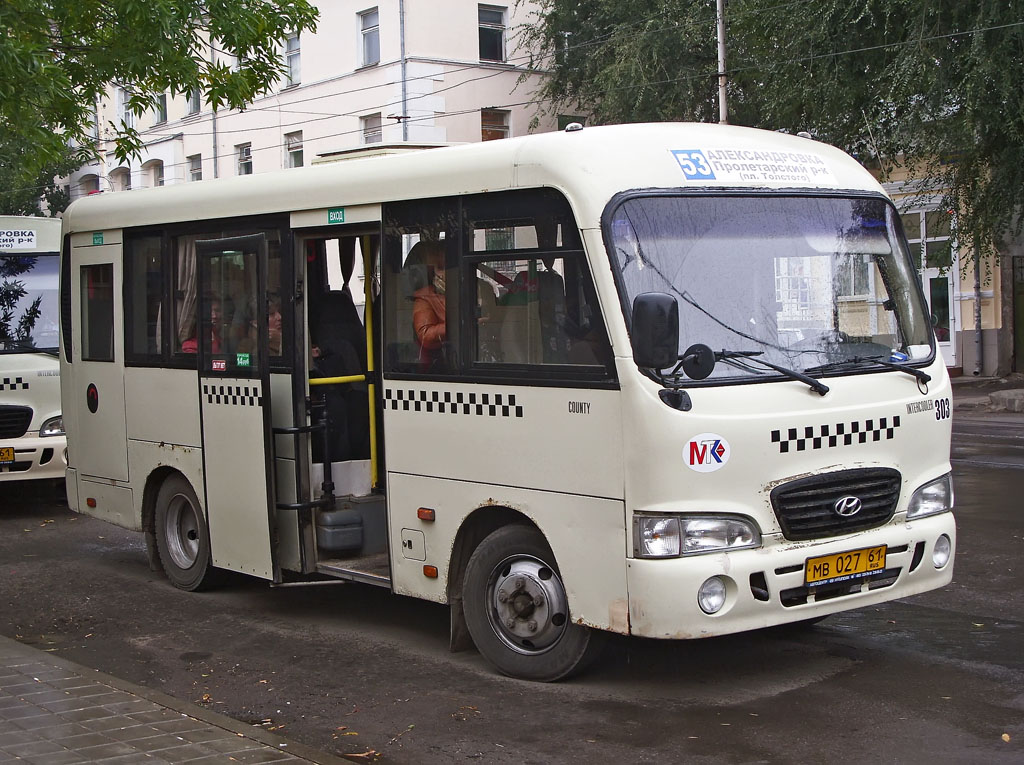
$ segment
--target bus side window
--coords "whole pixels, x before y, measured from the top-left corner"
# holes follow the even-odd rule
[[[82,360],[87,361],[114,362],[113,264],[107,263],[103,264],[87,265],[81,267],[81,309],[82,335]]]
[[[475,275],[483,296],[478,305],[475,362],[538,365],[603,366],[610,365],[611,353],[601,316],[582,256],[560,257],[549,255],[536,258],[479,262],[475,268]],[[497,291],[492,305],[486,295],[488,289]]]
[[[159,359],[162,348],[162,333],[161,324],[164,315],[162,275],[162,239],[158,234],[132,238],[125,248],[124,269],[126,289],[125,294],[125,354],[138,359]]]
[[[385,312],[384,371],[446,376],[458,371],[459,324],[457,320],[460,292],[457,263],[458,241],[453,204],[446,200],[425,200],[416,202],[395,203],[386,207],[382,264]]]

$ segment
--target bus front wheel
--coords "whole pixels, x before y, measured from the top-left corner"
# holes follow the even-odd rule
[[[468,629],[480,653],[500,671],[508,676],[546,682],[556,681],[582,669],[600,651],[601,635],[585,626],[573,624],[570,619],[566,595],[554,557],[542,534],[535,528],[516,524],[499,528],[486,537],[474,551],[468,562],[464,581],[463,602]]]
[[[185,478],[179,475],[172,475],[164,481],[157,496],[155,517],[157,544],[162,566],[168,578],[174,586],[187,591],[195,591],[209,588],[215,584],[217,570],[212,566],[209,536],[201,507],[193,488]]]

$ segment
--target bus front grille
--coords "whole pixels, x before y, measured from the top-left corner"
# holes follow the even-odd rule
[[[6,405],[0,405],[0,438],[19,438],[25,435],[31,422],[33,413],[31,408],[27,407]]]
[[[892,518],[899,498],[902,477],[897,470],[886,468],[861,468],[827,473],[796,480],[779,486],[772,490],[770,497],[773,509],[786,539],[797,541],[833,537],[864,530],[884,524]]]

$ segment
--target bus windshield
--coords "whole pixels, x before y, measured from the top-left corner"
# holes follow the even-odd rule
[[[59,256],[55,254],[40,255],[0,255],[0,353],[5,354],[30,351],[56,352],[58,345],[58,282]]]
[[[932,331],[893,207],[883,199],[792,196],[658,195],[627,198],[613,212],[606,235],[623,301],[628,310],[636,296],[650,291],[671,294],[679,305],[679,353],[695,343],[708,346],[727,362],[716,364],[709,381],[728,382],[744,378],[777,376],[778,372],[757,360],[812,374],[844,371],[862,361],[866,369],[886,370],[869,362],[912,363],[933,358]]]

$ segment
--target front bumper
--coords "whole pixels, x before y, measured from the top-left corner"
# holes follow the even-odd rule
[[[767,537],[763,548],[664,560],[629,559],[627,567],[631,635],[655,638],[680,639],[729,634],[809,619],[899,598],[941,587],[951,582],[956,541],[955,520],[951,512],[912,521],[898,520],[882,527],[817,543],[793,542]],[[888,545],[885,574],[851,583],[814,589],[804,587],[804,563],[808,558],[882,545]],[[715,615],[705,614],[698,605],[697,592],[702,583],[711,576],[721,576],[726,582],[727,596],[725,606]],[[950,538],[952,548],[949,560],[941,569],[936,569],[931,559],[936,541],[943,533]]]
[[[66,436],[51,436],[43,437],[27,435],[17,439],[0,439],[0,447],[12,447],[15,452],[14,462],[0,465],[0,482],[7,481],[45,479],[64,479],[67,463]]]

